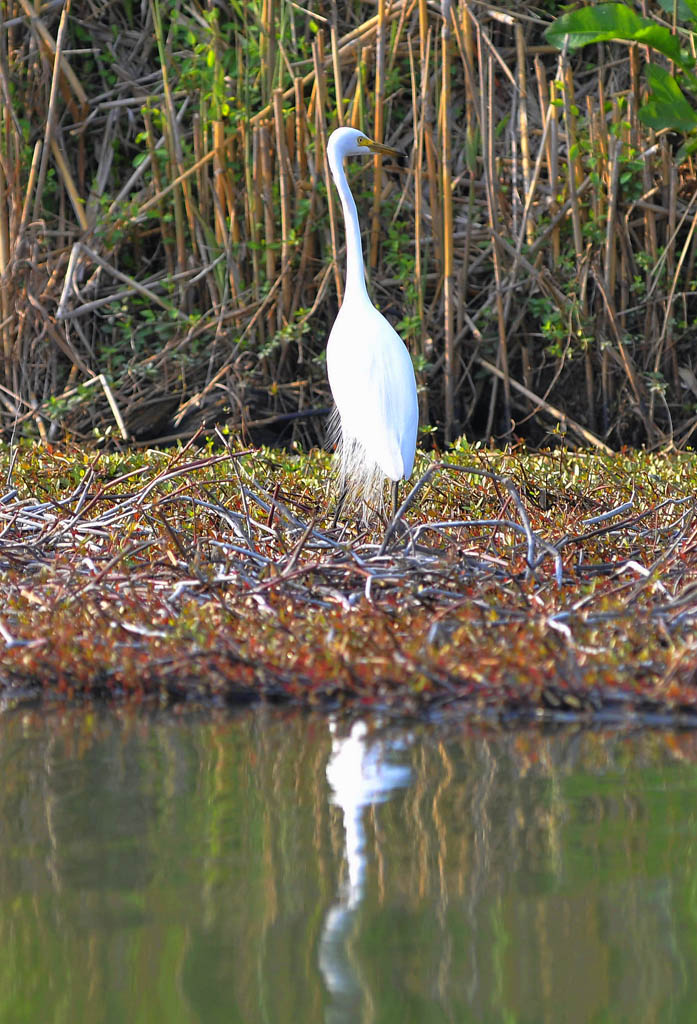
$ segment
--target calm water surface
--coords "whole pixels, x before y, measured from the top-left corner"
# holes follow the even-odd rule
[[[663,1022],[697,1020],[697,735],[522,731],[496,734],[463,726],[376,727],[373,722],[335,723],[320,717],[258,711],[198,718],[125,712],[13,713],[0,718],[2,785],[0,792],[0,1022],[14,1022],[316,1022]]]

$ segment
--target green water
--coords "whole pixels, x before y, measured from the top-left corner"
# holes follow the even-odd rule
[[[298,1022],[663,1022],[697,1020],[697,735],[526,731],[500,734],[453,726],[330,731],[327,718],[262,712],[194,718],[138,713],[12,713],[0,718],[0,1022]]]

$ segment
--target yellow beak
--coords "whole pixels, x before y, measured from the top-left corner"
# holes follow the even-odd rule
[[[372,152],[395,157],[402,157],[400,151],[396,149],[368,139],[362,140],[358,144],[365,146],[371,150]]]

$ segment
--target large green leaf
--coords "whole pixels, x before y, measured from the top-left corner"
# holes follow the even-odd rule
[[[654,64],[648,64],[645,69],[650,92],[649,101],[639,110],[639,117],[643,122],[656,130],[671,129],[687,133],[697,129],[697,113],[687,100],[673,77],[666,69]]]
[[[688,22],[697,21],[697,0],[677,0],[677,17],[680,22]],[[659,5],[666,13],[672,22],[674,12],[674,0],[658,0]]]
[[[681,52],[679,39],[666,28],[636,14],[634,10],[622,3],[608,3],[579,9],[561,16],[545,32],[549,42],[561,49],[567,36],[569,48],[574,49],[593,42],[610,41],[640,42],[655,49],[664,54],[682,68],[694,67],[694,60]]]

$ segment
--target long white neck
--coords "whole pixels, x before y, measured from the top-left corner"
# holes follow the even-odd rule
[[[330,151],[329,156],[329,164],[341,201],[345,220],[347,261],[346,268],[346,283],[344,301],[351,296],[355,298],[367,297],[360,230],[356,205],[347,182],[342,159]]]

